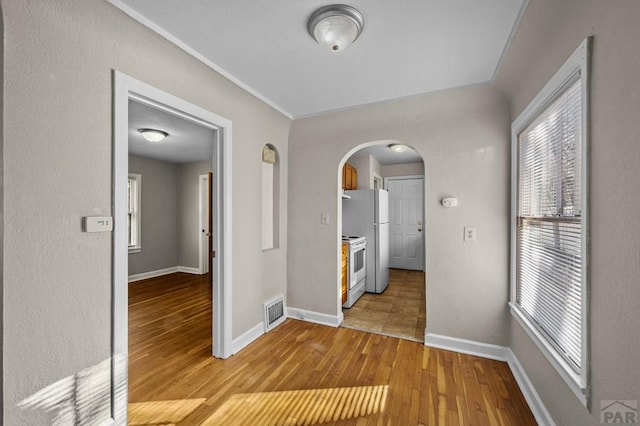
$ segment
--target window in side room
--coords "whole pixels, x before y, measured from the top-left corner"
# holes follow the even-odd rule
[[[128,205],[128,221],[127,225],[128,229],[128,247],[129,253],[136,253],[141,251],[141,225],[140,221],[141,215],[141,182],[142,178],[140,174],[129,174],[128,177],[127,189]]]

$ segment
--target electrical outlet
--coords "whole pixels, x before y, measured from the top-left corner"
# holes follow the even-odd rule
[[[465,227],[464,228],[464,242],[476,242],[477,235],[475,227],[467,226]]]

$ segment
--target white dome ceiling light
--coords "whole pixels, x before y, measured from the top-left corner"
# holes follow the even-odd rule
[[[317,41],[320,46],[324,47],[333,52],[339,52],[350,46],[358,37],[361,33],[364,27],[364,20],[362,14],[354,8],[347,5],[337,4],[319,8],[311,15],[308,21],[308,33]]]
[[[398,154],[402,153],[408,149],[408,146],[407,146],[403,144],[389,144],[388,147],[390,150],[397,154]]]
[[[168,136],[168,133],[160,130],[152,129],[140,129],[138,130],[146,140],[152,143],[157,143],[161,142],[164,138]]]

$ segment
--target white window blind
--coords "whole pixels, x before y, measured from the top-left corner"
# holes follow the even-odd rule
[[[583,239],[582,200],[581,175],[582,95],[580,75],[578,73],[547,108],[518,133],[518,187],[516,229],[516,303],[521,310],[575,372],[580,374],[582,369],[583,321],[582,249]]]
[[[134,190],[135,183],[130,177],[127,182],[127,195],[128,217],[128,246],[130,247],[136,244],[132,235],[132,229],[133,215],[135,211],[133,206],[134,204],[134,198],[132,193]]]
[[[137,174],[129,174],[127,185],[127,207],[128,213],[127,217],[128,221],[128,245],[130,253],[140,251],[141,247],[141,216],[140,208],[141,202],[140,198],[141,184],[141,175]]]

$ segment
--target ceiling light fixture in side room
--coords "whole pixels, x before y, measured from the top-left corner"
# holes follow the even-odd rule
[[[343,50],[350,46],[358,37],[362,32],[364,25],[364,20],[362,14],[354,8],[347,5],[337,4],[323,7],[316,10],[310,17],[307,24],[309,34],[322,46],[333,52],[338,52]]]
[[[406,145],[402,144],[390,144],[388,146],[390,150],[397,154],[399,154],[407,150],[408,148]]]
[[[138,130],[146,140],[152,143],[156,143],[160,142],[168,136],[168,133],[160,130],[152,129],[148,129],[144,128],[146,129],[140,129]]]

